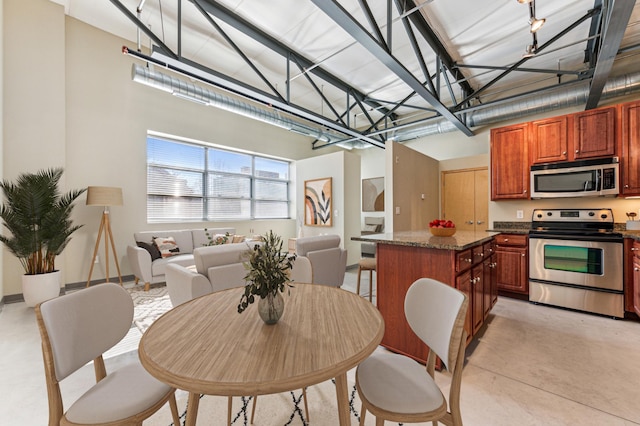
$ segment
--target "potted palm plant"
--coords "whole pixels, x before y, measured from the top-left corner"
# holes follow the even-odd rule
[[[275,324],[280,318],[284,309],[284,301],[281,294],[286,288],[291,287],[291,270],[296,257],[295,254],[288,254],[282,250],[283,242],[281,237],[270,231],[262,238],[261,243],[256,243],[252,250],[247,251],[248,260],[244,265],[248,272],[244,278],[246,282],[245,289],[238,307],[238,312],[242,313],[258,296],[258,311],[261,318],[268,324]]]
[[[0,186],[4,194],[5,202],[0,208],[0,216],[11,236],[0,235],[0,239],[19,260],[25,271],[22,281],[23,296],[27,305],[32,307],[43,301],[58,296],[60,289],[60,273],[55,267],[55,258],[64,250],[71,238],[71,234],[82,226],[73,224],[70,218],[75,200],[87,189],[73,190],[61,195],[58,187],[59,181],[63,173],[63,168],[52,168],[34,173],[22,173],[15,182],[1,181]]]

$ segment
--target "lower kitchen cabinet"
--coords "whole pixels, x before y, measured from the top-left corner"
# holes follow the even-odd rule
[[[409,287],[415,280],[424,277],[432,278],[454,287],[466,294],[469,300],[469,305],[465,321],[468,344],[483,325],[497,297],[496,277],[495,268],[489,265],[497,263],[492,240],[482,242],[462,250],[454,250],[446,248],[434,248],[378,243],[377,248],[377,275],[378,289],[377,306],[385,321],[385,332],[381,345],[395,352],[405,354],[423,363],[427,360],[428,349],[411,330],[404,316],[404,298]]]
[[[627,238],[624,240],[625,257],[625,261],[627,265],[627,277],[625,285],[625,311],[634,313],[640,317],[640,242]]]
[[[496,246],[497,280],[497,290],[506,295],[528,295],[528,236],[519,234],[501,234],[495,237]]]

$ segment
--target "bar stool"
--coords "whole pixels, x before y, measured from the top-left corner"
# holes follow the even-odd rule
[[[373,273],[376,269],[376,258],[370,258],[366,257],[360,259],[358,266],[357,285],[357,294],[360,295],[360,289],[361,273],[364,269],[364,271],[369,271],[369,301],[372,302],[372,281]]]

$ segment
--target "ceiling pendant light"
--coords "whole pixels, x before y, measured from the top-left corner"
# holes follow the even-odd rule
[[[546,20],[547,19],[537,19],[534,17],[529,20],[529,22],[531,26],[530,32],[533,33],[537,32],[544,24]]]
[[[518,3],[522,4],[531,3],[532,0],[517,0],[518,2]]]

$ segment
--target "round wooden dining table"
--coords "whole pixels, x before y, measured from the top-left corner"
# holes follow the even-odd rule
[[[245,288],[235,288],[206,295],[177,306],[157,319],[144,334],[139,345],[139,357],[147,371],[162,382],[189,392],[186,425],[195,425],[200,395],[241,396],[253,396],[278,393],[302,388],[335,378],[339,425],[350,425],[347,378],[346,373],[370,355],[381,342],[384,332],[384,320],[374,305],[354,293],[330,286],[297,283],[284,293],[285,305],[284,314],[275,325],[266,325],[258,315],[256,302],[240,314],[236,310]]]

